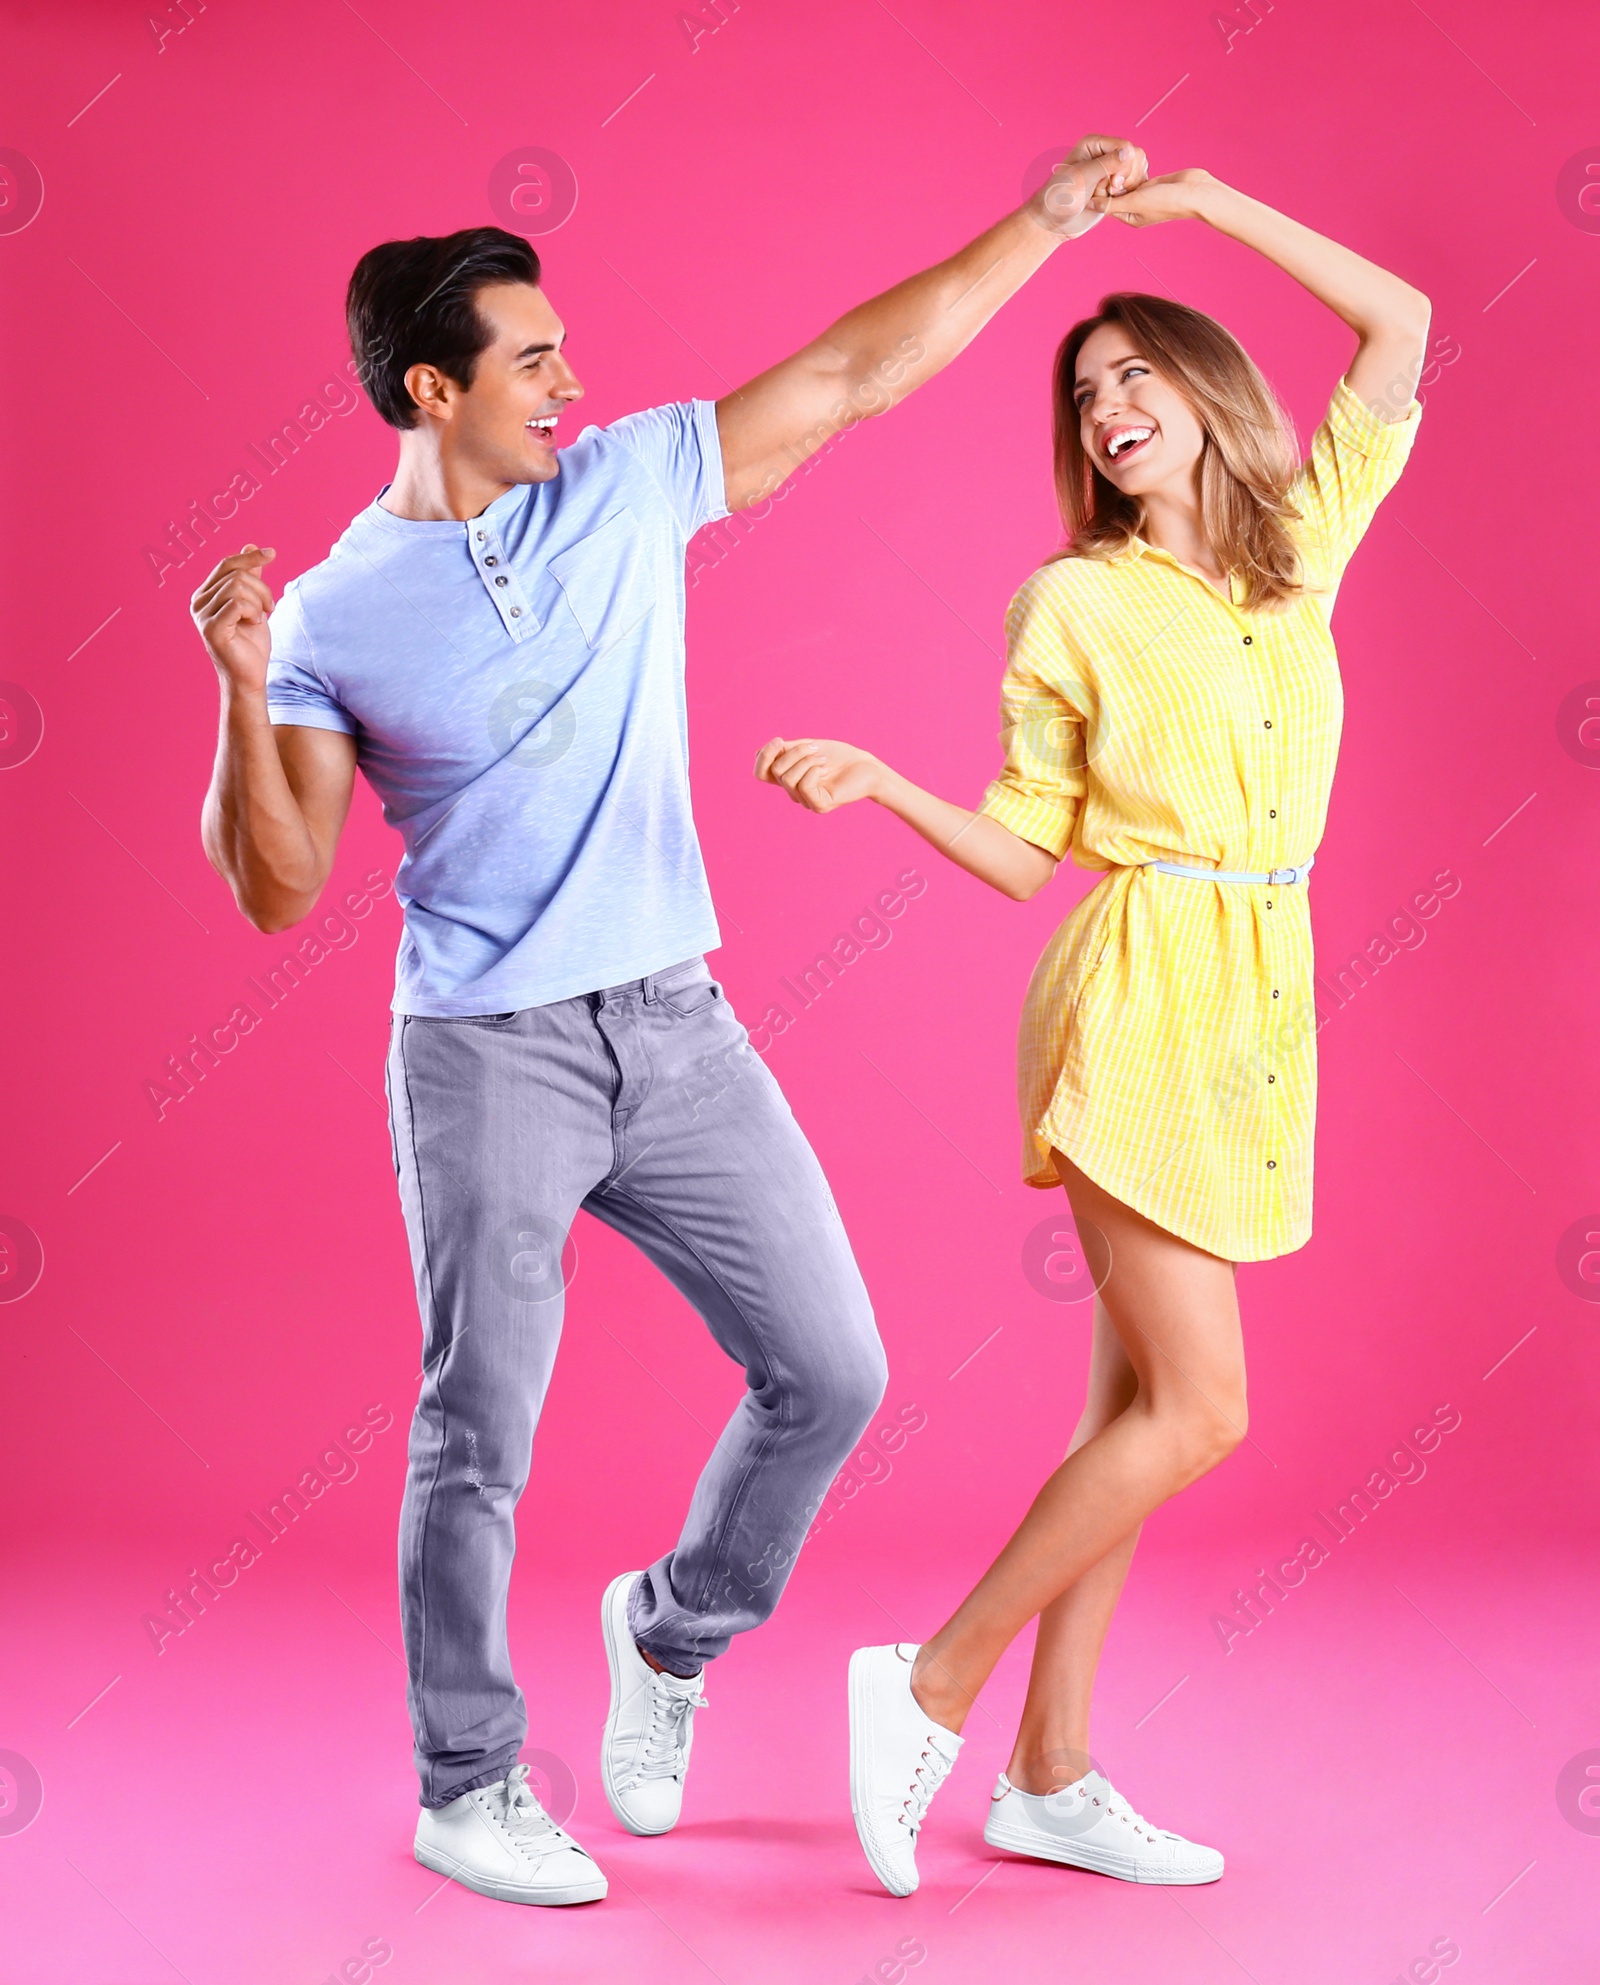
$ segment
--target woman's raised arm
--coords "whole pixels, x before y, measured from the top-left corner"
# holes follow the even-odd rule
[[[1199,169],[1188,169],[1148,180],[1134,191],[1094,203],[1106,212],[1137,228],[1176,218],[1197,218],[1271,259],[1348,324],[1360,342],[1347,376],[1352,390],[1379,418],[1389,422],[1404,414],[1422,368],[1431,314],[1430,299],[1399,277]]]

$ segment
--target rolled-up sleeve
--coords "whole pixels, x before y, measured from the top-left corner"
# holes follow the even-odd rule
[[[1003,769],[987,788],[979,810],[1060,861],[1070,848],[1087,787],[1088,741],[1092,698],[1082,681],[1059,614],[1048,594],[1049,566],[1017,594],[1006,617],[1008,659],[1001,691],[1001,742],[1005,757]]]
[[[1302,520],[1296,528],[1312,585],[1333,590],[1378,508],[1403,471],[1415,439],[1423,408],[1415,400],[1395,420],[1385,421],[1365,405],[1345,380],[1340,380],[1289,495]]]

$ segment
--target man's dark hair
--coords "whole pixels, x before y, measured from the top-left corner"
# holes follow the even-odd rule
[[[380,244],[361,257],[347,287],[346,314],[352,351],[364,389],[381,417],[395,428],[412,429],[421,415],[404,382],[407,369],[422,362],[434,366],[465,389],[471,386],[478,357],[492,341],[493,333],[475,306],[478,289],[494,283],[539,284],[540,260],[524,238],[496,227],[482,225],[442,237],[423,236]]]

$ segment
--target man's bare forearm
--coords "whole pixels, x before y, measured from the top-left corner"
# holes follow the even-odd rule
[[[731,509],[770,495],[801,464],[845,431],[894,407],[962,351],[1063,242],[1021,208],[954,254],[850,310],[786,364],[795,369],[791,390],[813,410],[810,425],[783,438],[759,480],[747,492],[731,485]],[[742,396],[759,394],[765,379],[752,379],[747,388],[723,401],[726,434],[738,420]]]
[[[217,756],[202,818],[202,838],[207,857],[230,884],[240,909],[258,928],[277,931],[301,919],[314,903],[323,883],[316,844],[281,761],[264,694],[223,682]]]
[[[851,309],[798,354],[719,403],[719,426],[729,464],[728,503],[735,511],[772,495],[803,462],[846,430],[893,407],[948,364],[1062,244],[1062,237],[1041,225],[1024,209],[1010,215],[951,257]],[[793,410],[787,422],[781,404]]]
[[[861,414],[884,410],[948,364],[1062,245],[1063,237],[1042,225],[1026,207],[1008,215],[947,260],[915,274],[849,311],[825,332],[814,348],[819,369],[836,371],[842,389]]]
[[[799,350],[716,403],[728,509],[738,511],[769,497],[806,459],[845,429],[896,404],[955,358],[1058,247],[1100,220],[1109,190],[1143,179],[1144,154],[1125,141],[1095,136],[1084,139],[1037,195],[951,256],[853,308]]]

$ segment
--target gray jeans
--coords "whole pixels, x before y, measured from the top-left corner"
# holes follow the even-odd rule
[[[721,1347],[743,1367],[748,1387],[699,1478],[678,1543],[642,1575],[629,1614],[636,1640],[668,1668],[687,1674],[772,1613],[817,1507],[882,1397],[887,1371],[867,1295],[818,1160],[703,960],[697,957],[644,979],[503,1016],[455,1020],[396,1015],[386,1073],[393,1145],[423,1324],[423,1383],[412,1427],[399,1543],[402,1610],[422,1804],[435,1807],[506,1774],[527,1734],[524,1700],[511,1672],[505,1621],[517,1508],[559,1339],[564,1305],[563,1246],[579,1206],[635,1242],[698,1310]]]

